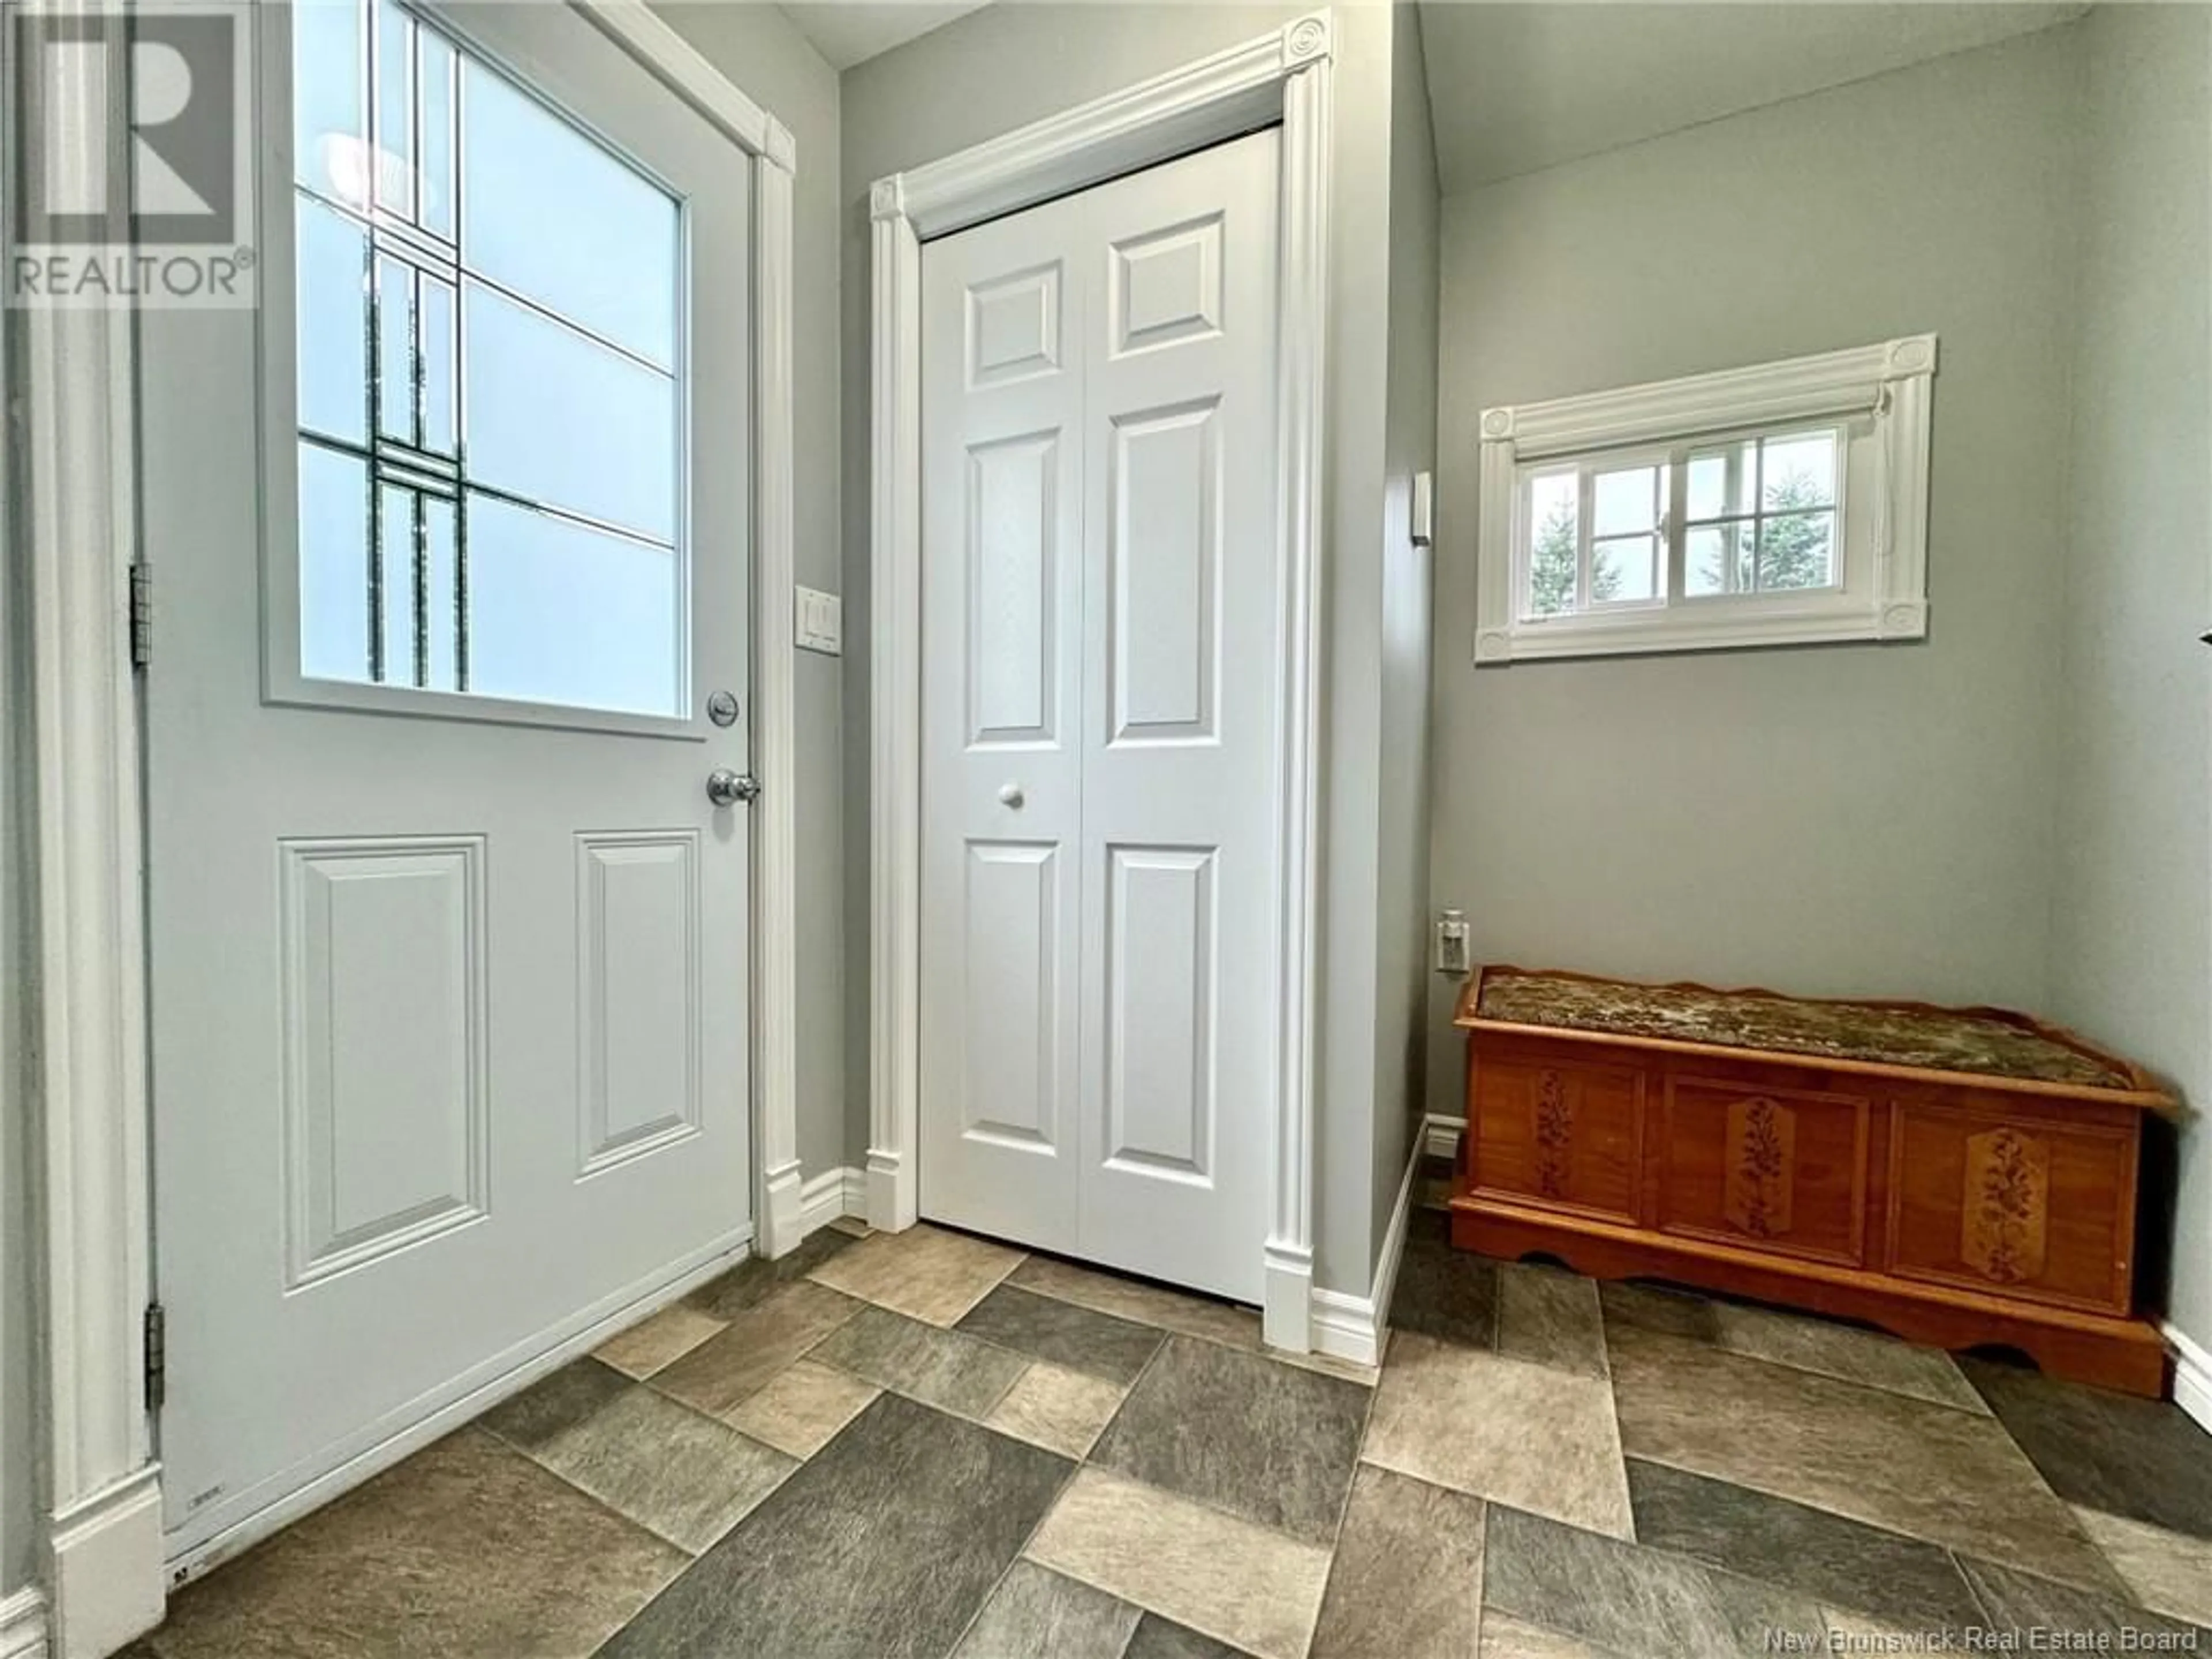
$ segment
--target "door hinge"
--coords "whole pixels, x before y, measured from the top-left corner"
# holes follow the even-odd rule
[[[166,1401],[166,1313],[159,1301],[149,1304],[143,1316],[144,1384],[146,1410],[158,1413]]]
[[[149,665],[152,647],[152,574],[149,565],[141,562],[131,565],[129,574],[130,614],[129,619],[131,659],[133,669],[143,670]]]

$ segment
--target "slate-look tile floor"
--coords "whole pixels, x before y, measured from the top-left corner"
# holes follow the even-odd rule
[[[1417,1212],[1393,1304],[1394,1342],[1381,1375],[1264,1355],[1255,1315],[933,1229],[884,1237],[840,1222],[782,1262],[743,1266],[179,1594],[136,1659],[901,1659],[1343,1658],[1713,1659],[1774,1651],[1769,1632],[1796,1632],[1808,1653],[1944,1629],[2028,1643],[2038,1627],[2112,1643],[2212,1625],[2212,1440],[2170,1406],[2125,1399],[1804,1318],[1452,1253],[1439,1212]]]

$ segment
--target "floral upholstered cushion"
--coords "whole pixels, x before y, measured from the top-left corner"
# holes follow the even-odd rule
[[[2130,1089],[2139,1086],[2126,1067],[2089,1050],[2059,1041],[2023,1018],[1988,1010],[1957,1011],[1914,1005],[1800,1000],[1757,991],[1731,992],[1692,986],[1656,986],[1493,969],[1485,971],[1476,1014],[1484,1020],[1919,1067],[2094,1088]]]

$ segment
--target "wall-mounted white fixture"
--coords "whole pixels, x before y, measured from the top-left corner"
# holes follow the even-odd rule
[[[1462,911],[1455,908],[1443,908],[1435,925],[1435,969],[1442,975],[1463,976],[1470,971],[1469,930]]]
[[[1432,544],[1434,510],[1433,474],[1426,470],[1413,474],[1411,495],[1411,539],[1416,546],[1428,546]]]
[[[802,586],[795,586],[795,643],[798,648],[835,656],[842,653],[842,601],[839,596]]]

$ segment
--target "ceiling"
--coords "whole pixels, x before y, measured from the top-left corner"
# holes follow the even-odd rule
[[[1474,3],[1424,0],[1421,18],[1442,189],[1448,194],[2067,21],[2087,9],[2078,4],[1965,3],[1832,3],[1826,0],[1796,0],[1791,3]]]
[[[841,72],[980,8],[987,0],[795,0],[781,9],[834,69]]]

